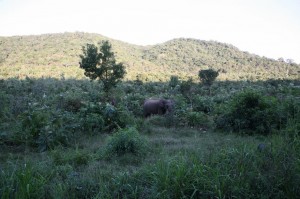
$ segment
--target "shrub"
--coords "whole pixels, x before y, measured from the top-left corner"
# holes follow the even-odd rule
[[[132,115],[129,111],[125,110],[122,106],[118,107],[116,107],[108,103],[104,104],[98,104],[90,103],[85,107],[81,109],[81,113],[83,129],[86,130],[97,131],[95,130],[102,131],[100,130],[110,132],[118,128],[123,128],[127,126],[127,125],[131,125],[135,123],[134,119]]]
[[[182,81],[180,85],[180,90],[183,95],[185,95],[189,94],[190,91],[192,87],[193,83],[193,82],[192,78],[190,78],[186,81]]]
[[[169,87],[174,88],[178,85],[180,84],[180,82],[178,76],[173,75],[170,77],[169,86]]]
[[[247,90],[249,91],[244,91],[238,94],[232,99],[227,108],[227,112],[218,117],[216,122],[218,128],[229,128],[236,132],[250,134],[254,134],[254,133],[266,135],[271,133],[274,128],[277,124],[277,120],[275,107],[277,106],[277,102],[275,98],[262,96],[261,94],[257,92],[252,90]]]
[[[37,147],[39,151],[44,151],[57,145],[68,145],[70,141],[75,130],[78,127],[75,122],[75,118],[71,117],[66,114],[61,114],[57,112],[52,112],[48,110],[42,109],[38,109],[33,108],[33,109],[28,111],[21,115],[20,120],[21,118],[21,126],[22,130],[19,131],[14,137],[14,139],[27,144],[33,147]]]
[[[105,125],[105,130],[107,130],[111,131],[114,129],[118,128],[122,128],[126,126],[126,123],[123,121],[127,118],[121,117],[120,116],[120,110],[119,110],[115,107],[109,104],[107,104],[103,107],[102,111],[104,119]]]
[[[44,127],[46,126],[49,119],[49,114],[44,110],[37,110],[39,109],[34,110],[34,108],[31,110],[29,110],[25,112],[21,115],[22,127],[22,128],[24,132],[24,140],[28,140],[35,139],[40,135]]]
[[[202,83],[203,81],[203,84],[210,86],[212,85],[214,81],[217,77],[219,74],[218,72],[213,70],[214,69],[209,69],[207,70],[200,70],[198,75],[201,81]]]
[[[105,124],[104,120],[101,114],[97,113],[87,113],[84,118],[83,118],[81,123],[83,128],[83,130],[93,133],[94,132],[100,132],[104,129],[105,125]]]
[[[134,116],[139,116],[139,117],[143,116],[143,112],[142,105],[145,99],[145,96],[138,93],[134,93],[136,94],[128,94],[124,100],[124,106],[131,112],[132,112]]]
[[[9,99],[5,92],[0,91],[0,108],[1,106],[0,111],[0,121],[6,119],[7,119],[8,109]]]
[[[191,111],[186,113],[186,120],[188,125],[194,127],[207,127],[211,126],[211,122],[206,114],[202,112],[197,112]]]
[[[193,110],[198,111],[204,112],[205,113],[209,113],[213,111],[214,107],[214,103],[211,98],[212,97],[204,97],[196,96],[192,99],[193,103]]]
[[[76,98],[74,99],[70,98],[68,100],[67,98],[64,104],[65,111],[66,110],[72,112],[78,112],[80,109],[82,105],[81,100],[82,99]]]
[[[121,129],[116,133],[111,136],[108,140],[107,144],[105,148],[105,156],[109,158],[109,157],[116,156],[121,156],[127,154],[127,153],[139,156],[145,154],[147,146],[146,145],[146,141],[140,136],[138,131],[134,127],[130,127],[130,128]]]

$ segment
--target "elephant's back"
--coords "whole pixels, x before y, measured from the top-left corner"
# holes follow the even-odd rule
[[[144,105],[153,104],[158,103],[159,100],[157,99],[148,99],[144,101]]]

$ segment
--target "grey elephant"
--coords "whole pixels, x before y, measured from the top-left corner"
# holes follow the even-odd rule
[[[173,111],[174,105],[174,101],[169,99],[148,99],[144,101],[143,109],[144,117],[148,117],[151,115],[155,115],[155,114],[159,115],[163,115],[167,113],[171,113]]]

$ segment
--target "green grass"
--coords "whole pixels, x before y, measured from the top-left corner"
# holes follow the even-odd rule
[[[106,135],[93,136],[93,140],[89,137],[83,137],[76,147],[70,148],[57,148],[42,154],[30,152],[24,154],[12,153],[1,161],[1,165],[5,165],[1,169],[1,198],[93,198],[176,198],[208,198],[215,197],[219,198],[236,197],[241,198],[248,197],[257,198],[266,197],[293,198],[298,196],[297,185],[299,174],[293,173],[299,170],[299,143],[293,147],[285,145],[289,142],[280,136],[268,137],[242,137],[230,134],[207,132],[187,128],[171,129],[154,127],[149,134],[142,135],[148,140],[151,148],[143,158],[130,154],[110,159],[102,158],[99,154],[99,150],[104,150],[108,141]],[[259,153],[257,147],[260,142],[267,143],[267,150]]]
[[[210,95],[202,85],[192,83],[191,94],[183,94],[178,90],[170,88],[168,83],[156,82],[138,84],[134,82],[123,82],[110,94],[116,99],[117,105],[112,109],[104,97],[101,85],[83,79],[25,78],[0,80],[1,96],[0,123],[0,198],[298,198],[300,194],[298,190],[300,179],[299,107],[298,103],[299,93],[290,81],[278,81],[282,85],[278,90],[275,83],[261,82],[217,82],[212,86]],[[230,103],[234,95],[248,88],[259,91],[266,99],[275,98],[280,102],[276,107],[271,107],[276,119],[268,136],[256,132],[250,135],[240,132],[235,132],[233,128],[215,129],[217,118],[231,108]],[[176,103],[174,115],[143,118],[141,105],[143,100],[150,97],[155,98],[163,97],[174,99]],[[261,151],[257,148],[261,142],[267,147]],[[300,82],[292,81],[296,86]]]

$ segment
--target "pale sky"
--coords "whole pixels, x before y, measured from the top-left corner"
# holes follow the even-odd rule
[[[27,35],[37,34],[71,32],[80,31],[100,34],[111,38],[138,45],[151,45],[182,37],[204,40],[212,40],[232,44],[241,50],[275,59],[282,57],[286,59],[291,59],[300,64],[300,0],[0,0],[0,36]]]

